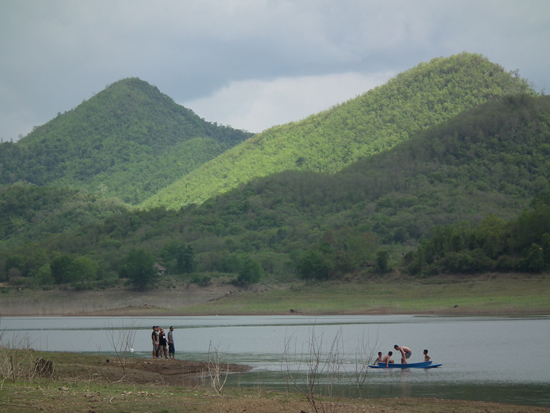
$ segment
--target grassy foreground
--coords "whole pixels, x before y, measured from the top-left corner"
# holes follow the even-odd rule
[[[19,373],[15,380],[4,375],[0,383],[0,412],[34,412],[38,411],[69,412],[251,412],[265,413],[290,412],[312,412],[316,409],[299,393],[267,391],[261,384],[254,388],[224,388],[220,394],[214,391],[207,380],[191,382],[172,383],[163,380],[158,374],[158,364],[185,363],[180,361],[135,359],[127,367],[127,376],[123,378],[123,372],[118,361],[107,363],[104,357],[66,353],[12,352],[15,362],[21,361]],[[402,398],[390,399],[326,399],[316,398],[317,411],[344,412],[486,412],[490,413],[525,412],[550,412],[547,408],[452,400]],[[43,358],[53,362],[54,370],[53,378],[30,374],[35,358]],[[137,368],[145,363],[148,368]]]

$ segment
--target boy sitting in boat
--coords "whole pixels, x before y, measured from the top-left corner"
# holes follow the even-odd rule
[[[426,348],[423,352],[424,356],[424,361],[426,362],[430,361],[431,357],[428,355],[428,351]]]
[[[394,362],[395,361],[391,360],[391,355],[392,357],[393,353],[394,352],[390,351],[389,350],[388,355],[386,355],[381,362],[386,364],[386,368],[388,368],[389,364]]]
[[[378,358],[374,361],[379,363],[383,362],[383,354],[382,352],[378,352]]]

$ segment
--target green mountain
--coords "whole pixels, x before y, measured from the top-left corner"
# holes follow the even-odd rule
[[[143,207],[165,206],[169,208],[178,208],[184,205],[199,203],[254,179],[286,170],[293,170],[335,173],[358,160],[389,149],[408,138],[414,133],[438,124],[463,111],[504,95],[522,92],[532,93],[525,81],[508,73],[501,67],[476,54],[463,53],[449,58],[437,58],[400,74],[386,83],[356,98],[298,122],[275,127],[256,135],[163,189],[142,204]]]
[[[0,145],[0,184],[8,184],[25,181],[42,186],[67,186],[84,189],[90,192],[101,191],[108,197],[116,196],[129,203],[136,204],[252,135],[242,131],[204,121],[190,110],[178,105],[155,87],[136,78],[129,78],[114,83],[74,109],[58,116],[35,130],[16,143],[4,143]]]
[[[277,279],[287,279],[312,266],[331,276],[359,271],[361,262],[375,260],[377,252],[388,250],[394,262],[428,236],[433,227],[468,221],[474,226],[490,213],[505,220],[515,219],[535,195],[547,189],[550,176],[550,97],[521,94],[497,99],[462,113],[441,124],[417,133],[392,149],[363,159],[335,174],[289,171],[254,180],[197,206],[191,205],[177,211],[160,208],[122,212],[68,234],[52,237],[39,248],[24,248],[2,254],[0,258],[12,262],[33,262],[37,269],[60,254],[86,255],[103,264],[106,272],[118,271],[130,249],[142,248],[155,254],[156,260],[171,269],[176,268],[175,252],[183,245],[191,245],[199,272],[238,273],[245,260],[251,258],[262,265],[264,273]],[[536,221],[542,232],[550,232],[550,216]],[[530,246],[529,238],[522,234],[522,244],[516,243],[515,254],[522,254],[524,245]],[[33,250],[47,250],[41,263],[31,255]],[[495,226],[485,226],[483,231],[490,231]]]

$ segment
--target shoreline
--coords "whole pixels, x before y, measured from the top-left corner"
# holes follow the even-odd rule
[[[79,291],[66,289],[38,290],[2,290],[0,296],[0,317],[37,317],[41,316],[72,317],[134,317],[249,316],[271,315],[286,316],[373,315],[465,316],[527,316],[550,315],[550,277],[515,274],[493,274],[480,276],[463,276],[459,275],[419,280],[395,275],[386,279],[359,280],[348,282],[261,284],[245,288],[239,288],[220,279],[205,288],[186,283],[175,284],[170,288],[158,288],[148,291],[138,291],[123,287],[101,290],[89,290]]]
[[[419,311],[401,312],[389,310],[355,311],[329,312],[260,312],[244,313],[240,312],[219,314],[214,312],[196,312],[190,313],[183,311],[178,311],[164,310],[159,308],[155,315],[159,315],[169,317],[183,317],[216,316],[220,317],[227,316],[287,316],[291,317],[298,316],[366,316],[391,315],[439,316],[460,317],[483,316],[546,316],[550,315],[550,310],[519,310],[515,311],[501,310],[484,311],[472,310],[464,310],[458,311],[450,310],[446,310],[438,312],[431,311],[427,312]],[[141,317],[150,316],[151,314],[144,311],[135,311],[134,309],[122,308],[105,311],[80,313],[76,314],[59,314],[58,317],[132,317],[130,316]],[[35,316],[31,314],[26,316]]]
[[[383,310],[361,311],[321,312],[249,312],[251,313],[237,312],[222,313],[214,312],[187,312],[184,310],[173,310],[161,308],[155,308],[153,314],[150,310],[131,308],[114,308],[116,309],[73,313],[57,313],[39,314],[35,313],[11,314],[0,314],[0,318],[3,317],[155,317],[159,316],[170,317],[198,317],[215,316],[219,317],[230,316],[286,316],[290,317],[301,316],[370,316],[393,315],[431,316],[446,317],[471,317],[478,316],[482,317],[531,316],[550,316],[550,310],[543,309],[539,310],[505,310],[507,309],[484,311],[463,309],[459,311],[453,310],[431,311],[392,311],[391,309]]]

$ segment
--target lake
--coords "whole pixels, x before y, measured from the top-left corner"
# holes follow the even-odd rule
[[[134,336],[132,357],[151,357],[150,337],[153,325],[159,325],[167,330],[173,324],[177,359],[207,360],[209,349],[218,351],[223,362],[246,364],[253,367],[252,372],[229,378],[232,384],[243,386],[261,386],[267,389],[287,389],[290,375],[299,382],[304,380],[308,357],[314,352],[320,354],[320,366],[330,373],[327,379],[337,393],[354,397],[429,397],[487,401],[550,407],[550,358],[548,354],[550,339],[550,316],[508,317],[453,317],[400,315],[386,316],[222,316],[149,318],[139,317],[3,317],[0,322],[0,329],[4,331],[4,339],[19,341],[27,339],[34,350],[77,352],[112,355],[114,350],[109,340],[121,331]],[[385,355],[395,344],[411,347],[413,353],[409,362],[423,361],[422,351],[427,347],[434,363],[443,363],[442,367],[434,369],[388,370],[369,369],[365,382],[360,391],[350,381],[362,372],[367,357],[381,350]],[[399,362],[400,357],[394,353],[394,359]]]

